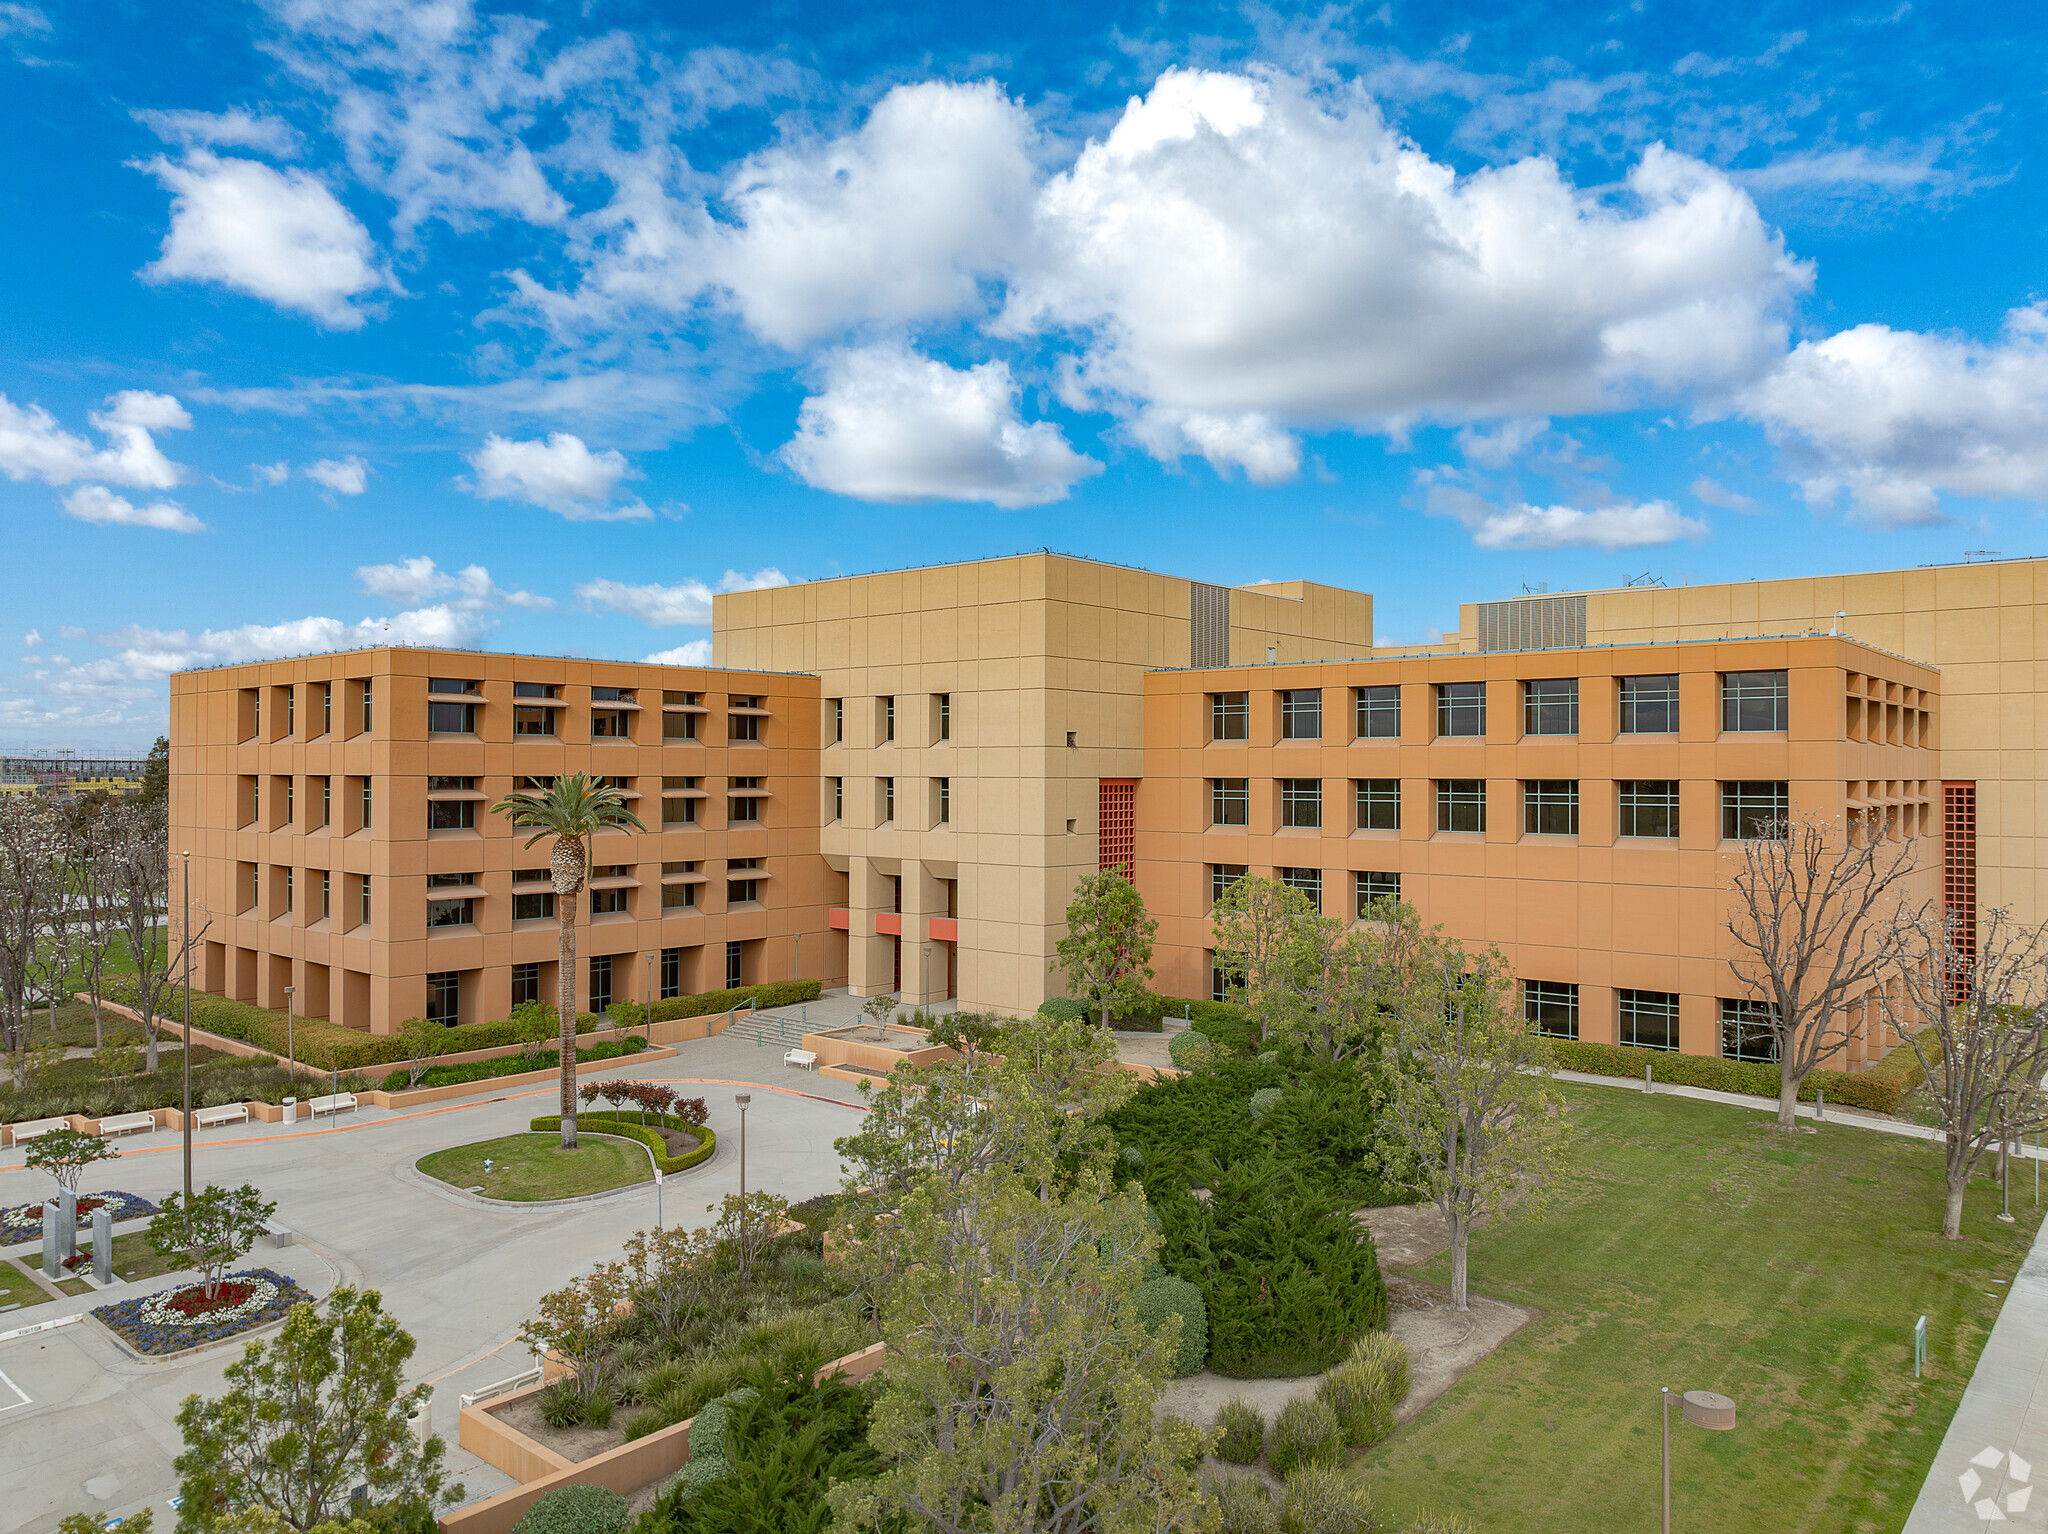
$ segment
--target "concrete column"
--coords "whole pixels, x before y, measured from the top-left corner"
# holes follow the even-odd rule
[[[113,1242],[113,1220],[110,1206],[103,1203],[92,1213],[92,1246],[95,1277],[103,1284],[111,1284],[114,1278],[111,1257]]]
[[[905,862],[903,866],[903,919],[904,935],[902,1000],[906,1006],[926,1005],[946,998],[946,961],[944,951],[928,937],[929,918],[946,914],[946,891],[943,881],[931,874],[922,862]],[[925,952],[927,946],[933,948],[927,964]]]
[[[893,937],[876,932],[875,917],[891,912],[893,901],[892,877],[879,871],[869,857],[849,857],[849,923],[848,940],[849,986],[855,996],[870,996],[889,993],[893,988]]]
[[[60,1189],[57,1197],[59,1257],[60,1263],[68,1261],[77,1254],[77,1199],[75,1194],[67,1189]],[[61,1276],[46,1269],[46,1277]]]
[[[59,1236],[60,1218],[59,1206],[55,1199],[50,1199],[43,1208],[42,1247],[42,1261],[41,1270],[46,1280],[53,1282],[61,1275],[62,1254]]]

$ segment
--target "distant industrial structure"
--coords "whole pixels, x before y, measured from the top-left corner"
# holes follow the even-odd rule
[[[68,798],[99,790],[125,798],[141,790],[147,759],[87,756],[66,749],[39,753],[0,754],[0,795],[39,795]]]

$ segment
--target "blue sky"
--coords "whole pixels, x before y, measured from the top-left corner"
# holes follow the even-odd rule
[[[2044,196],[2043,13],[2017,4],[1466,6],[651,6],[282,0],[162,6],[0,0],[5,241],[0,247],[0,500],[11,556],[0,746],[144,747],[163,726],[163,677],[176,668],[390,639],[626,658],[703,655],[715,589],[1050,547],[1224,582],[1307,577],[1373,590],[1384,640],[1432,638],[1467,600],[1661,574],[1670,584],[2037,553],[2048,490],[2048,196]]]

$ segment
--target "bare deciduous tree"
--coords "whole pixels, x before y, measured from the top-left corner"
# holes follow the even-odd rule
[[[1548,1086],[1550,1047],[1522,1018],[1514,980],[1497,950],[1471,958],[1458,943],[1429,934],[1396,1006],[1400,1030],[1391,1081],[1390,1119],[1403,1150],[1414,1158],[1412,1185],[1444,1214],[1451,1240],[1451,1286],[1455,1308],[1467,1310],[1468,1236],[1479,1217],[1499,1209],[1518,1191],[1537,1191],[1559,1165],[1563,1136]]]
[[[122,934],[116,843],[123,827],[119,811],[104,801],[79,804],[70,818],[67,840],[68,881],[76,908],[77,952],[92,1003],[96,1051],[105,1045],[102,1000],[107,958],[113,944]]]
[[[1988,1148],[2048,1123],[2038,1088],[2048,1067],[2048,929],[2015,925],[2007,910],[1996,909],[1983,916],[1973,954],[1960,939],[1959,921],[1926,911],[1900,924],[1890,984],[1881,997],[1887,1020],[1907,1037],[1922,1065],[1944,1131],[1946,1191],[1941,1234],[1957,1240],[1967,1183]]]
[[[10,796],[0,800],[0,1039],[10,1053],[20,1054],[29,1044],[30,1009],[42,939],[53,910],[63,899],[61,823],[54,807],[36,797]]]
[[[145,1070],[153,1074],[159,1067],[160,1008],[171,982],[202,941],[211,921],[184,935],[175,947],[167,942],[170,865],[167,805],[133,805],[122,808],[112,842],[115,884],[123,933],[134,966],[138,1009],[145,1035]],[[159,928],[167,940],[159,946]]]
[[[1851,1005],[1873,987],[1888,959],[1905,883],[1915,870],[1915,846],[1810,816],[1769,824],[1756,839],[1746,841],[1732,883],[1735,904],[1726,925],[1740,951],[1727,962],[1737,982],[1765,1006],[1780,1072],[1777,1127],[1790,1131],[1796,1126],[1796,1099],[1806,1076],[1849,1043],[1853,1029]]]

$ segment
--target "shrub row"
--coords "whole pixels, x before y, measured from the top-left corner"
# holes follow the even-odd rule
[[[1672,1051],[1595,1043],[1557,1041],[1552,1046],[1561,1068],[1592,1074],[1641,1080],[1646,1066],[1656,1082],[1776,1099],[1780,1076],[1777,1065],[1682,1054]],[[1886,1113],[1895,1111],[1900,1100],[1918,1086],[1924,1074],[1910,1044],[1895,1047],[1872,1071],[1858,1074],[1816,1069],[1802,1082],[1799,1099],[1813,1102],[1817,1092],[1825,1092],[1828,1102]]]
[[[1148,993],[1140,1000],[1111,1012],[1111,1025],[1115,1030],[1161,1032],[1164,1020],[1184,1020],[1210,1035],[1226,1053],[1251,1053],[1256,1043],[1256,1030],[1242,1007],[1202,999],[1173,997]],[[1040,1004],[1039,1016],[1059,1021],[1098,1018],[1100,1011],[1081,999],[1057,997]]]
[[[780,982],[714,991],[656,1001],[651,1007],[652,1021],[657,1022],[717,1014],[741,1005],[751,998],[759,1008],[785,1007],[816,999],[821,993],[821,982],[814,980]],[[646,1027],[649,1008],[642,1004],[629,1001],[616,1001],[610,1007],[610,1014],[616,1026],[631,1028]]]
[[[553,1067],[558,1064],[557,1050],[550,1048],[538,1055],[510,1055],[487,1060],[429,1067],[422,1075],[418,1084],[421,1089],[514,1075]],[[640,1052],[648,1046],[643,1038],[634,1035],[595,1044],[575,1051],[578,1064],[597,1063]],[[410,1068],[402,1068],[391,1072],[384,1078],[383,1089],[387,1091],[410,1090]]]
[[[96,1118],[180,1106],[183,1100],[182,1076],[172,1050],[154,1075],[67,1077],[37,1083],[28,1089],[0,1091],[0,1122],[17,1122],[74,1113]],[[278,1102],[284,1095],[307,1095],[311,1090],[303,1077],[295,1078],[280,1065],[259,1060],[216,1059],[216,1063],[193,1066],[192,1100],[195,1107],[214,1107],[251,1101]],[[369,1081],[344,1078],[342,1090],[363,1090]],[[324,1082],[316,1091],[324,1093],[329,1089]]]
[[[638,1117],[600,1110],[578,1113],[578,1129],[635,1140],[648,1146],[654,1153],[655,1165],[665,1175],[694,1167],[709,1158],[715,1151],[716,1135],[708,1125],[693,1125],[672,1115],[663,1115],[662,1122],[665,1127],[682,1130],[700,1137],[702,1142],[698,1148],[679,1157],[668,1156],[665,1139],[652,1128],[639,1122]],[[560,1130],[560,1115],[532,1118],[529,1128],[534,1132],[552,1132]]]

